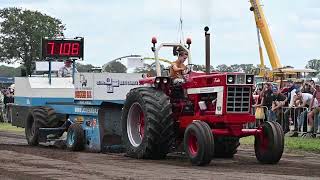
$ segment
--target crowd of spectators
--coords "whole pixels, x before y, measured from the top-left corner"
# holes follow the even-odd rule
[[[4,89],[2,89],[0,93],[0,101],[1,107],[0,111],[1,110],[0,114],[1,114],[0,120],[3,121],[8,121],[6,117],[7,112],[8,108],[7,107],[9,103],[14,103],[14,88],[8,87],[10,88]]]
[[[315,84],[313,80],[312,80],[301,83],[296,83],[292,81],[288,81],[287,86],[281,89],[273,84],[268,82],[264,84],[262,88],[255,87],[254,96],[254,102],[255,114],[257,121],[257,125],[264,121],[276,121],[281,124],[285,133],[292,131],[294,136],[298,135],[298,132],[304,132],[312,134],[320,134],[320,114],[319,116],[320,108],[319,106],[320,102],[320,84]]]

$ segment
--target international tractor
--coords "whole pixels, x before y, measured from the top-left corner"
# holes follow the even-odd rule
[[[280,125],[275,122],[266,122],[256,129],[245,129],[243,125],[256,121],[251,109],[252,101],[252,89],[254,76],[241,73],[224,73],[210,72],[208,68],[206,72],[196,72],[192,70],[190,50],[191,39],[187,41],[187,45],[172,43],[163,43],[156,47],[156,38],[152,40],[153,45],[152,49],[155,56],[157,77],[150,77],[134,73],[72,73],[72,77],[62,78],[51,76],[52,65],[51,61],[55,59],[83,59],[83,39],[48,39],[44,38],[42,42],[42,55],[48,61],[49,69],[49,77],[21,77],[15,79],[15,102],[12,106],[11,116],[13,125],[25,128],[25,133],[28,144],[34,146],[41,143],[61,141],[66,133],[65,145],[68,149],[74,151],[84,150],[94,152],[98,152],[115,149],[125,150],[127,155],[135,158],[152,159],[164,159],[168,153],[182,146],[193,165],[208,165],[213,157],[219,157],[232,158],[237,151],[240,137],[255,135],[255,141],[254,146],[257,159],[263,163],[277,163],[282,156],[284,144],[284,136]],[[184,75],[184,80],[176,84],[170,76],[161,76],[159,57],[159,50],[164,47],[176,49],[178,47],[184,49],[189,54],[187,70]],[[210,35],[206,27],[207,68],[209,66],[209,44]]]
[[[191,40],[187,39],[187,46],[180,44],[164,43],[156,47],[157,40],[153,37],[152,41],[153,45],[152,49],[154,53],[156,62],[157,76],[143,79],[138,82],[144,87],[138,87],[130,90],[126,98],[122,113],[122,138],[128,155],[135,158],[143,158],[160,159],[165,157],[170,150],[173,144],[177,146],[182,143],[186,154],[193,165],[206,165],[210,163],[213,157],[220,157],[229,158],[233,157],[236,152],[239,145],[239,138],[254,135],[255,137],[254,146],[256,158],[262,163],[273,164],[278,162],[281,158],[284,146],[284,134],[280,125],[276,122],[266,122],[256,129],[244,129],[246,123],[255,122],[255,117],[252,112],[252,88],[254,81],[254,76],[241,73],[231,73],[211,72],[207,69],[207,73],[201,72],[194,72],[189,69],[184,76],[184,82],[179,84],[174,84],[171,78],[167,76],[161,76],[160,68],[158,58],[159,50],[164,47],[169,47],[174,49],[181,48],[189,54],[188,62],[188,66],[191,66],[190,46]],[[205,27],[207,49],[208,50],[210,35],[208,32],[209,28]],[[210,57],[207,51],[206,57]],[[207,67],[211,65],[206,63]],[[207,58],[206,62],[210,62]]]

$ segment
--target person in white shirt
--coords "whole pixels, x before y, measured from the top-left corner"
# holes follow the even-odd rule
[[[73,72],[72,61],[70,60],[66,60],[64,64],[65,64],[64,66],[59,69],[58,73],[58,77],[72,77]],[[78,72],[76,68],[75,69],[75,73]]]
[[[307,107],[309,111],[307,111],[308,113],[313,111],[313,109],[318,107],[318,103],[317,99],[313,98],[313,95],[309,93],[303,93],[300,91],[296,91],[297,100],[300,100],[302,103],[297,107]],[[307,132],[311,132],[312,130],[312,126],[310,122],[308,122],[307,125]],[[303,125],[304,121],[304,119],[301,123],[300,121],[300,125]]]
[[[311,102],[313,98],[313,95],[309,93],[303,93],[300,91],[296,91],[297,99],[297,100],[301,100],[302,103],[297,107],[307,107],[311,110],[313,108],[318,107],[318,103],[317,99],[314,99],[312,106],[311,103],[313,102]]]

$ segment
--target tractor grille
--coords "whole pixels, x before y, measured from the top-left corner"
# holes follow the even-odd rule
[[[250,87],[228,87],[227,96],[227,112],[236,113],[240,113],[249,112],[250,108],[250,99],[251,91]]]

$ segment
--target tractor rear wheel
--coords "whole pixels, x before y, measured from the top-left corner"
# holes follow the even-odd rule
[[[50,127],[58,127],[61,123],[61,121],[57,120],[57,117],[55,112],[52,108],[46,107],[36,107],[32,109],[28,115],[26,120],[25,131],[26,138],[29,145],[35,146],[39,144],[39,128]]]
[[[272,122],[268,121],[261,125],[262,130],[261,134],[255,136],[255,141],[254,146],[255,150],[255,154],[258,161],[264,164],[274,164],[278,163],[282,156],[284,147],[284,133],[281,127],[277,122]]]
[[[233,158],[234,154],[238,153],[237,152],[237,148],[238,148],[240,144],[239,139],[238,137],[215,137],[214,141],[215,139],[214,145],[215,143],[214,157],[221,158]]]
[[[138,158],[157,159],[161,159],[165,158],[174,140],[174,122],[172,114],[172,108],[169,97],[163,92],[150,87],[141,87],[133,89],[127,94],[126,101],[123,108],[122,115],[122,134],[123,142],[126,148],[126,154],[131,157]]]
[[[213,154],[214,154],[214,142],[213,135],[211,129],[208,124],[202,121],[195,121],[189,125],[185,131],[184,136],[184,145],[185,151],[190,160],[192,164],[192,165],[196,165],[201,166],[209,164],[211,162]]]
[[[66,143],[67,149],[71,150],[72,151],[79,151],[84,149],[85,141],[84,131],[81,125],[79,124],[71,124],[68,129]]]

